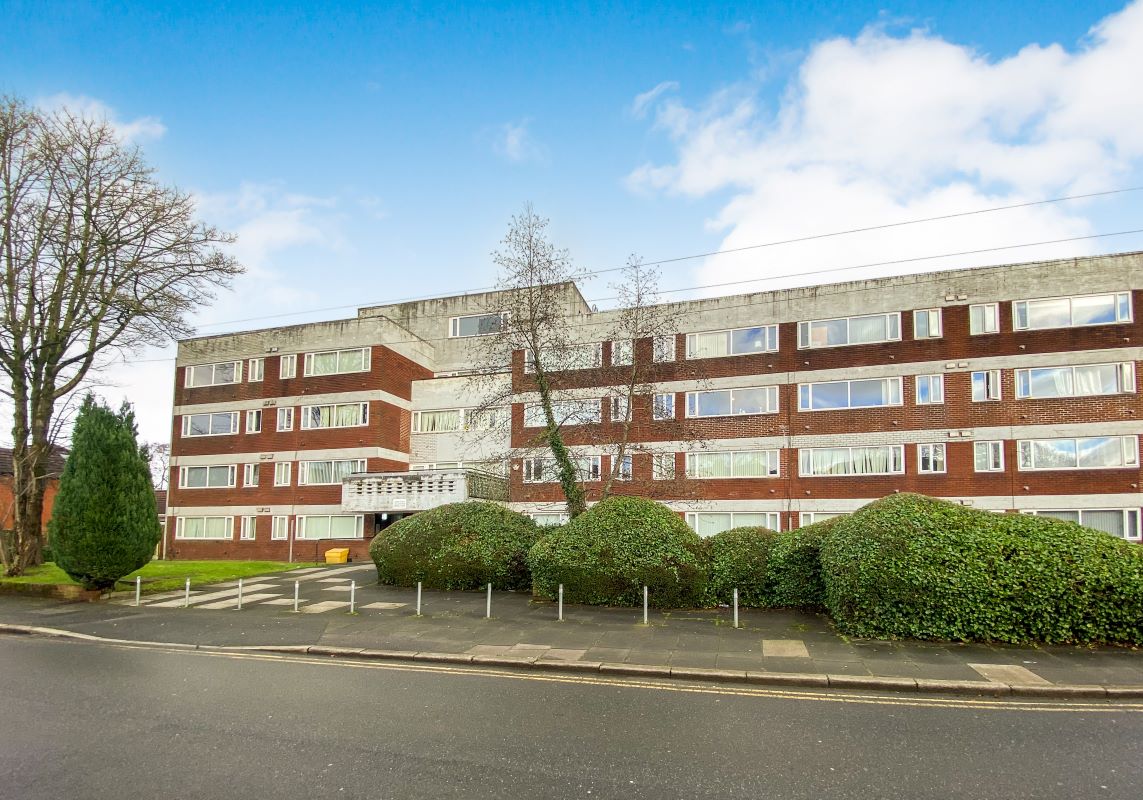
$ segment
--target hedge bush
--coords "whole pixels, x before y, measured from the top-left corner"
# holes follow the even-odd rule
[[[546,533],[531,550],[528,558],[532,573],[534,592],[541,597],[556,598],[559,584],[564,584],[566,600],[575,604],[638,605],[642,603],[642,586],[649,586],[649,603],[662,607],[699,606],[703,604],[707,577],[706,552],[702,540],[676,513],[659,503],[642,498],[613,496],[601,501],[563,526]]]
[[[825,539],[842,517],[837,517],[777,534],[771,549],[768,568],[771,585],[771,597],[773,606],[820,611],[824,606],[824,586],[821,574],[820,550]]]
[[[539,536],[540,530],[531,518],[494,503],[477,500],[446,505],[405,517],[380,532],[370,544],[370,555],[377,567],[380,583],[410,587],[420,581],[426,588],[459,590],[479,588],[490,582],[498,589],[526,588],[531,584],[526,555]]]
[[[709,561],[709,579],[706,596],[711,604],[731,604],[733,597],[733,591],[736,587],[739,592],[739,605],[747,607],[765,607],[773,605],[773,582],[770,572],[769,563],[775,538],[778,534],[774,531],[763,527],[745,526],[720,532],[705,540]]]
[[[881,499],[838,521],[822,546],[821,558],[826,607],[842,632],[865,637],[908,637],[928,639],[1065,642],[1111,642],[1143,644],[1143,548],[1098,531],[1046,517],[984,512],[918,495],[900,494]]]

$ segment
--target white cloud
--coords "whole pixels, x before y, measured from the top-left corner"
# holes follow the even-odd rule
[[[493,148],[497,154],[514,163],[546,161],[546,151],[535,139],[529,128],[531,120],[526,118],[516,122],[509,122],[502,125],[496,130],[493,143]]]
[[[659,97],[668,92],[679,90],[679,83],[675,81],[663,81],[651,89],[636,96],[631,104],[630,115],[637,119],[641,119],[645,117],[649,109]]]
[[[144,116],[129,120],[120,119],[116,111],[100,100],[82,95],[74,95],[67,93],[59,93],[40,100],[36,103],[40,108],[51,111],[65,108],[75,114],[94,119],[105,120],[124,142],[137,143],[161,138],[166,132],[166,128],[158,118],[151,116]]]
[[[1099,22],[1078,48],[1032,45],[999,60],[919,30],[898,37],[872,25],[855,38],[836,38],[813,46],[772,112],[761,99],[757,85],[745,83],[724,89],[697,106],[659,95],[647,101],[645,110],[654,107],[654,126],[675,143],[678,156],[669,164],[642,164],[627,177],[631,189],[698,196],[729,192],[729,198],[709,227],[723,236],[722,249],[1113,187],[1143,161],[1143,98],[1132,84],[1143,74],[1143,1]],[[796,272],[1081,235],[1094,231],[1083,204],[1069,202],[707,258],[698,272],[696,283],[714,283],[758,276],[778,276],[772,286],[1078,254],[1106,246],[1085,242],[886,267],[799,280],[787,277]]]

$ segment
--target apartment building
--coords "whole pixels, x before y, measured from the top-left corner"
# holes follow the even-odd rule
[[[703,536],[740,524],[786,529],[848,512],[892,492],[916,491],[992,511],[1046,514],[1081,522],[1130,540],[1140,540],[1140,437],[1143,413],[1137,378],[1143,351],[1143,325],[1136,318],[1143,295],[1143,253],[1124,254],[977,268],[698,300],[677,304],[678,333],[652,341],[610,341],[615,312],[594,312],[573,284],[560,287],[570,330],[584,344],[582,361],[561,377],[566,439],[579,465],[591,499],[613,468],[609,437],[629,414],[631,434],[616,491],[653,496],[675,509]],[[485,293],[360,309],[356,318],[181,341],[177,363],[166,550],[168,557],[314,559],[331,546],[350,546],[354,558],[364,558],[372,535],[403,514],[469,495],[501,500],[543,522],[558,522],[565,510],[545,452],[529,450],[540,430],[528,362],[520,352],[500,378],[513,394],[502,415],[475,412],[473,342],[499,324],[499,294]],[[642,362],[647,392],[621,404],[615,393],[632,361]]]

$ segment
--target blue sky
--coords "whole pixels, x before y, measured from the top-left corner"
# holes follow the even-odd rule
[[[1075,193],[1143,185],[1143,108],[1131,75],[1143,75],[1143,8],[1121,2],[794,2],[739,4],[472,4],[256,3],[8,2],[0,4],[0,90],[47,106],[65,104],[107,115],[141,146],[162,180],[196,193],[203,217],[240,234],[237,252],[251,274],[198,318],[205,333],[275,322],[234,320],[482,287],[495,280],[488,255],[525,200],[552,219],[552,234],[585,269],[619,265],[633,252],[653,260],[814,233]],[[664,268],[663,284],[670,289],[751,278],[771,279],[742,289],[794,284],[797,271],[1142,227],[1143,193],[864,237],[684,262]],[[138,399],[145,436],[165,439],[169,420],[170,363],[149,361],[110,373],[122,391]],[[897,268],[915,270],[1143,247],[1138,235]],[[289,322],[341,316],[349,310],[282,317]],[[588,297],[609,295],[604,279],[584,287]]]

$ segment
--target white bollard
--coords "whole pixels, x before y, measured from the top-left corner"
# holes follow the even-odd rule
[[[185,583],[185,589],[184,608],[188,607],[189,603],[190,589],[191,580],[188,576]]]
[[[141,577],[137,575],[136,582],[135,601],[134,605],[139,606],[141,602]]]
[[[643,624],[646,625],[648,624],[648,587],[645,585],[643,588]]]
[[[296,580],[295,583],[293,610],[296,613],[300,609],[298,608],[299,602],[299,593],[300,581]]]
[[[421,617],[422,595],[422,582],[418,581],[417,588],[416,615]]]
[[[239,578],[238,582],[237,605],[237,610],[241,610],[242,606],[243,583],[243,579]]]
[[[351,614],[355,613],[355,585],[356,583],[354,579],[351,583],[350,600],[350,604],[349,613]]]
[[[733,624],[735,629],[738,629],[739,625],[738,608],[738,590],[736,587],[733,591]]]
[[[563,604],[564,588],[563,584],[559,584],[558,591],[558,620],[563,622]]]
[[[486,618],[491,618],[492,585],[490,582],[487,586]]]

